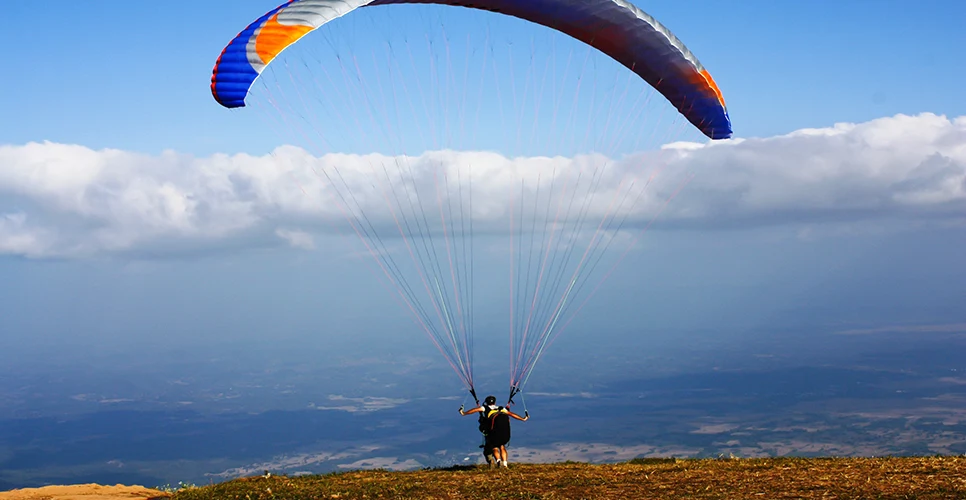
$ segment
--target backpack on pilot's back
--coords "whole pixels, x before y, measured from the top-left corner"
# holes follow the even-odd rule
[[[483,405],[484,411],[480,412],[480,415],[478,419],[479,425],[479,431],[485,435],[502,425],[505,419],[508,423],[509,418],[506,407],[491,405]]]

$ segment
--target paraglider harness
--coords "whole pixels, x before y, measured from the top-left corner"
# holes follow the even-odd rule
[[[488,433],[494,429],[497,418],[509,418],[507,414],[507,408],[503,406],[489,405],[485,405],[486,410],[480,413],[478,418],[479,430],[485,437]]]
[[[484,411],[480,412],[478,419],[478,430],[481,432],[482,440],[479,446],[489,462],[492,449],[486,446],[489,434],[495,429],[498,418],[509,419],[506,407],[494,405],[483,405]]]

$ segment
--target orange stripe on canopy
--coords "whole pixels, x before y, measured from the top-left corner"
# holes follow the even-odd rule
[[[257,54],[264,64],[268,64],[273,59],[284,49],[315,28],[311,26],[301,25],[284,25],[278,22],[278,13],[276,15],[267,20],[260,30],[255,41],[255,49]]]

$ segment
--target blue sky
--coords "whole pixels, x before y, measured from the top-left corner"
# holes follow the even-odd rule
[[[9,118],[0,123],[0,139],[12,144],[44,140],[148,152],[170,149],[201,155],[217,152],[263,152],[273,146],[264,141],[250,141],[244,128],[232,124],[238,119],[213,103],[207,86],[214,60],[226,42],[251,20],[274,6],[275,2],[250,0],[198,2],[172,1],[163,3],[108,1],[89,3],[54,1],[44,15],[41,29],[35,20],[36,3],[14,0],[6,6],[7,19],[17,20],[0,34],[0,43],[17,49],[7,51],[5,77],[0,83],[0,107]],[[661,20],[685,41],[712,72],[726,95],[737,136],[770,136],[801,128],[827,126],[840,121],[857,122],[898,113],[932,112],[954,116],[966,114],[959,83],[966,79],[966,65],[956,63],[966,48],[966,35],[958,24],[966,15],[966,5],[956,1],[915,2],[862,0],[840,3],[747,1],[725,7],[717,2],[638,2],[639,6]],[[394,16],[406,23],[406,9],[395,9]]]
[[[35,2],[13,0],[4,6],[11,23],[0,35],[7,50],[0,93],[0,255],[0,315],[9,334],[0,336],[0,347],[128,341],[137,342],[271,336],[295,340],[311,334],[378,336],[402,328],[419,337],[408,314],[378,282],[378,273],[335,209],[335,196],[313,171],[342,168],[361,196],[360,207],[376,211],[377,190],[368,191],[374,165],[393,163],[392,153],[360,139],[309,152],[284,146],[301,142],[295,134],[279,139],[255,109],[229,111],[215,104],[208,87],[212,65],[227,41],[275,3],[252,0],[194,2],[46,1],[40,25]],[[610,150],[614,174],[596,185],[606,194],[650,182],[636,167],[654,161],[671,165],[628,213],[628,224],[612,237],[631,251],[614,277],[572,325],[576,333],[610,329],[628,333],[645,322],[649,327],[746,329],[788,323],[826,328],[961,322],[965,262],[962,253],[966,180],[966,101],[963,97],[966,3],[956,2],[853,1],[849,2],[635,2],[679,35],[712,73],[724,93],[738,140],[713,145],[695,144],[618,158],[630,149]],[[478,292],[480,328],[504,340],[507,310],[506,212],[521,184],[503,174],[528,165],[545,177],[526,180],[536,207],[549,174],[575,177],[583,166],[576,158],[512,158],[513,146],[494,153],[471,151],[416,154],[412,184],[439,191],[433,172],[442,165],[453,175],[477,174],[475,220],[481,229]],[[503,29],[493,39],[545,40],[538,28],[463,9],[401,7],[378,8],[339,21],[344,34],[394,26],[444,25],[448,34]],[[375,226],[392,229],[390,213],[373,211]],[[384,252],[406,257],[406,246],[396,239]],[[366,116],[360,126],[334,126],[350,136],[366,129]],[[494,51],[494,66],[513,67],[502,51]],[[402,29],[379,34],[380,41],[411,35]],[[514,131],[494,121],[492,139]],[[640,239],[640,231],[659,216],[656,228]],[[589,214],[607,207],[586,198]],[[539,117],[532,129],[555,128]],[[316,158],[308,153],[355,153]],[[601,271],[621,255],[609,253]]]

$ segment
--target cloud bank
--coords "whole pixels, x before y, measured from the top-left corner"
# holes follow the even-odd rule
[[[966,119],[923,114],[915,116],[898,115],[862,123],[801,130],[782,136],[724,141],[708,144],[677,143],[660,150],[615,159],[602,156],[508,158],[492,152],[431,151],[417,157],[329,154],[318,158],[299,148],[284,145],[267,156],[221,155],[199,158],[168,151],[156,156],[48,142],[0,146],[0,254],[39,258],[79,258],[106,254],[220,249],[273,245],[309,250],[319,247],[324,233],[353,231],[346,217],[393,235],[397,224],[416,223],[418,214],[426,214],[426,230],[439,231],[462,210],[464,222],[472,218],[477,231],[507,232],[510,209],[566,223],[582,212],[592,230],[606,213],[617,213],[627,228],[643,226],[660,213],[660,223],[688,228],[740,228],[881,219],[960,224],[966,209]],[[683,186],[686,172],[695,175],[670,203],[666,201]]]

